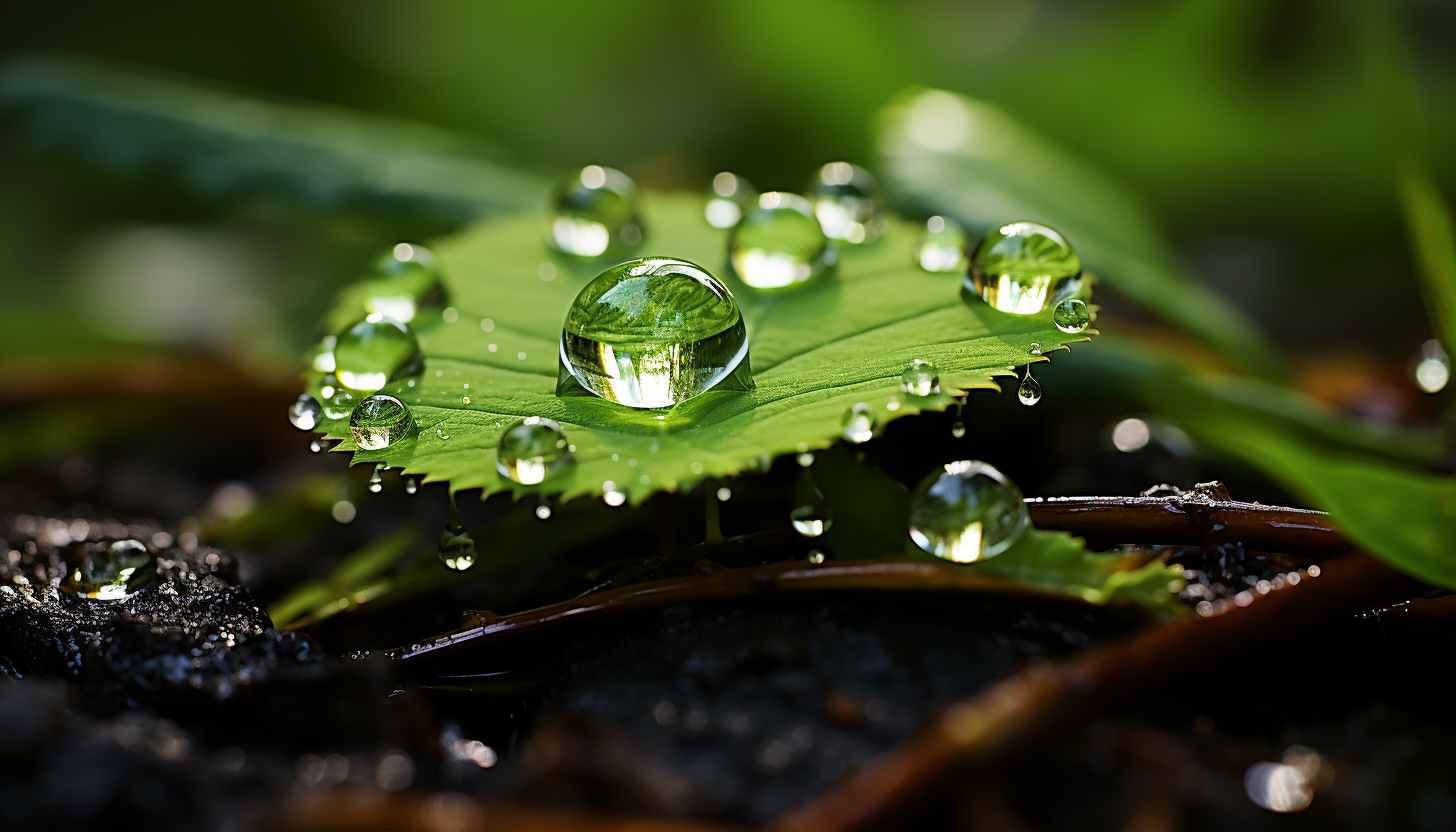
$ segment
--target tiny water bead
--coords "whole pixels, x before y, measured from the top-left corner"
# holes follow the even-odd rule
[[[846,412],[842,422],[841,434],[847,441],[857,444],[864,443],[873,437],[877,425],[873,409],[870,405],[861,402],[855,404]]]
[[[642,242],[644,231],[638,208],[638,189],[630,177],[618,170],[598,165],[590,165],[560,180],[553,194],[546,234],[547,244],[561,253],[586,258],[595,258],[614,252],[630,250]]]
[[[534,485],[543,482],[550,474],[573,461],[565,434],[559,424],[552,420],[533,416],[518,420],[509,426],[501,436],[497,449],[496,468],[504,476],[515,482],[526,485]]]
[[[364,399],[350,414],[350,431],[358,447],[363,450],[380,450],[388,447],[414,432],[414,422],[409,408],[396,397],[384,394],[375,394]]]
[[[969,273],[963,282],[964,291],[977,295],[997,310],[1017,314],[1036,314],[1076,293],[1081,287],[1081,262],[1071,246],[1058,232],[1046,226],[1031,222],[1014,222],[1000,226],[982,240],[973,253]]]
[[[88,552],[70,576],[70,586],[78,595],[105,601],[124,600],[156,574],[154,570],[149,574],[146,568],[154,562],[153,556],[142,542],[132,539],[114,541],[103,551]]]
[[[419,345],[416,335],[409,325],[377,313],[372,313],[339,335],[335,351],[336,373],[342,385],[353,390],[369,393],[380,389],[398,372],[415,363],[419,357]]]
[[[832,239],[858,244],[873,242],[883,233],[887,225],[876,180],[869,172],[856,165],[841,161],[828,163],[821,168],[810,189],[814,212],[825,234]]]
[[[931,362],[920,359],[914,359],[901,374],[900,390],[908,394],[918,396],[928,396],[939,391],[938,368]]]
[[[968,236],[964,228],[955,220],[938,215],[930,217],[922,228],[914,253],[915,262],[925,271],[935,273],[964,273],[969,263],[967,252]]]
[[[803,537],[815,538],[824,534],[833,525],[833,514],[822,493],[814,483],[807,469],[801,476],[795,491],[795,504],[789,514],[791,525]]]
[[[921,549],[943,559],[961,563],[975,562],[1005,552],[1029,527],[1029,516],[1019,489],[996,468],[982,461],[959,461],[947,465],[923,479],[912,494],[909,524],[909,535]]]
[[[413,321],[421,307],[435,302],[444,303],[445,292],[436,268],[434,254],[419,244],[401,242],[394,246],[377,261],[373,276],[362,282],[365,312],[380,314],[391,319],[406,323]]]
[[[733,228],[729,238],[729,263],[736,276],[749,286],[758,289],[777,289],[799,285],[827,272],[838,258],[837,245],[827,237],[814,213],[814,208],[804,197],[784,192],[770,192],[759,195],[756,206]]]
[[[338,389],[325,399],[322,408],[324,415],[331,419],[340,419],[347,418],[355,406],[356,398],[352,392],[342,389]]]
[[[317,425],[323,413],[323,409],[319,402],[312,396],[308,394],[302,394],[290,405],[288,415],[290,423],[297,429],[306,431],[314,429]]]
[[[561,333],[557,395],[569,395],[578,389],[625,406],[642,409],[671,407],[719,385],[724,389],[751,390],[752,384],[746,328],[737,303],[727,288],[699,265],[672,258],[655,257],[627,261],[604,271],[581,290],[567,314]]]
[[[476,563],[477,555],[475,542],[461,519],[453,493],[449,497],[450,513],[446,525],[441,534],[438,547],[438,555],[443,565],[454,571],[463,572],[473,567]]]
[[[1030,366],[1028,364],[1023,378],[1017,388],[1017,398],[1021,404],[1029,407],[1038,404],[1042,397],[1042,386],[1031,374]]]
[[[1429,394],[1438,393],[1446,387],[1450,379],[1451,373],[1450,360],[1438,339],[1428,339],[1421,347],[1419,358],[1413,368],[1412,373],[1416,386],[1423,392]]]
[[[1063,333],[1072,334],[1079,334],[1086,330],[1092,320],[1090,310],[1085,302],[1079,298],[1068,298],[1059,302],[1054,309],[1052,317],[1054,325]]]
[[[721,229],[728,229],[736,225],[745,211],[750,209],[754,203],[757,195],[750,183],[742,177],[729,172],[720,172],[712,179],[712,190],[713,194],[705,208],[705,218],[711,226]]]

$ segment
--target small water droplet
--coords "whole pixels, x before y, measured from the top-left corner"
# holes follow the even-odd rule
[[[1082,284],[1081,262],[1071,246],[1058,232],[1046,226],[1031,222],[1012,222],[995,229],[982,240],[972,255],[970,271],[963,281],[963,290],[980,298],[996,309],[1015,314],[1036,314],[1078,292]]]
[[[893,396],[886,402],[886,410],[892,412],[897,411],[901,408],[902,403],[898,396]]]
[[[526,417],[515,422],[504,431],[497,446],[496,468],[504,476],[518,483],[529,485],[539,484],[555,471],[571,463],[573,456],[567,448],[566,437],[558,422],[540,417]]]
[[[290,423],[296,428],[307,431],[316,427],[322,414],[322,407],[314,397],[308,394],[302,394],[290,405],[288,414]]]
[[[861,402],[856,404],[846,412],[842,422],[841,434],[847,441],[857,444],[865,442],[873,438],[876,425],[872,406]]]
[[[1419,357],[1413,369],[1413,377],[1416,385],[1423,393],[1434,394],[1444,389],[1449,382],[1451,374],[1450,362],[1447,354],[1438,339],[1430,339],[1422,344]]]
[[[802,536],[814,538],[823,535],[833,525],[833,514],[822,493],[815,484],[809,472],[805,471],[801,476],[795,490],[795,504],[789,515],[792,527]]]
[[[720,502],[726,502],[730,500],[732,496],[732,492],[730,488],[726,486],[724,486],[717,489],[716,496]]]
[[[465,526],[456,506],[455,497],[452,492],[449,497],[450,509],[449,517],[439,540],[438,552],[441,562],[448,568],[455,571],[466,571],[475,565],[477,557],[475,542]]]
[[[602,486],[603,492],[603,501],[610,507],[620,507],[626,500],[626,495],[623,491],[619,490],[615,482],[609,480],[603,482]]]
[[[347,390],[339,389],[325,399],[322,408],[324,415],[331,419],[340,419],[347,418],[353,409],[356,401],[354,394]]]
[[[1017,397],[1021,404],[1028,406],[1033,406],[1039,403],[1042,397],[1042,386],[1031,374],[1030,366],[1028,364],[1024,375],[1017,389]]]
[[[883,233],[887,225],[876,180],[869,172],[858,166],[845,162],[832,162],[823,166],[811,184],[810,193],[814,212],[826,236],[852,244],[872,243]]]
[[[544,521],[549,519],[552,515],[552,509],[549,503],[543,498],[535,508],[534,513],[537,518]]]
[[[337,340],[335,336],[331,335],[324,337],[316,349],[311,364],[313,369],[322,373],[334,373],[336,366],[334,351]]]
[[[143,542],[132,539],[114,541],[103,551],[88,551],[70,576],[69,585],[77,594],[103,601],[125,600],[156,576],[153,556]]]
[[[387,448],[414,432],[415,426],[409,408],[397,398],[386,394],[376,394],[368,397],[353,409],[349,419],[350,431],[358,448],[365,450],[378,450]]]
[[[777,289],[799,285],[827,272],[837,259],[838,246],[825,235],[809,201],[795,194],[783,192],[769,192],[760,195],[754,208],[734,227],[729,239],[729,262],[734,274],[748,286],[758,289]]]
[[[1021,536],[1029,525],[1029,517],[1019,489],[993,466],[979,461],[961,461],[948,464],[924,478],[912,493],[909,532],[915,543],[926,552],[954,562],[967,563],[991,557],[1005,551]]]
[[[746,329],[737,303],[727,288],[701,267],[686,261],[669,258],[630,260],[604,271],[583,288],[568,311],[561,334],[557,395],[582,391],[633,408],[662,408],[674,406],[714,387],[743,390],[752,388]]]
[[[901,374],[900,390],[910,395],[921,396],[927,396],[939,392],[939,384],[938,371],[935,365],[931,362],[920,359],[914,359]]]
[[[807,560],[812,564],[818,565],[824,563],[826,559],[826,555],[824,551],[815,547],[809,551],[807,555]]]
[[[966,426],[962,421],[958,420],[953,423],[951,430],[951,435],[955,438],[959,439],[964,437],[966,433]]]
[[[745,179],[730,172],[719,172],[712,180],[712,195],[705,208],[705,217],[708,223],[715,228],[724,229],[732,228],[739,220],[745,211],[751,209],[757,195],[750,183]]]
[[[378,390],[399,373],[409,371],[420,358],[418,340],[409,325],[373,312],[363,320],[356,323],[339,336],[335,352],[338,378],[345,387],[366,393]]]
[[[969,259],[967,254],[968,237],[963,227],[953,219],[941,216],[931,216],[922,228],[914,253],[915,262],[925,271],[935,273],[963,273],[968,269]]]
[[[811,452],[803,452],[796,455],[796,460],[799,465],[806,468],[812,466],[815,461],[815,455]]]
[[[359,288],[363,295],[363,305],[366,312],[379,314],[387,318],[406,323],[414,320],[420,307],[435,301],[444,302],[445,292],[435,265],[435,258],[429,250],[417,244],[403,242],[394,246],[377,261],[373,275],[361,282]]]
[[[462,405],[469,405],[471,402],[470,396],[462,396]]]
[[[598,165],[590,165],[563,178],[557,185],[552,198],[552,209],[547,220],[546,238],[549,246],[562,253],[585,258],[594,258],[631,249],[641,242],[644,232],[638,209],[638,189],[630,177],[618,170]]]
[[[383,486],[382,481],[382,474],[383,466],[382,465],[376,465],[370,477],[368,486],[370,491],[374,493],[378,493],[382,491]]]
[[[407,477],[404,482],[404,489],[407,494],[412,495],[418,492],[420,486],[419,481],[416,477]]]
[[[1028,353],[1033,356],[1041,356],[1042,354],[1041,344],[1033,342],[1029,347]]]
[[[444,440],[448,440],[451,438],[450,435],[443,433],[440,428],[436,428],[435,431],[439,439]]]
[[[315,439],[310,442],[309,450],[314,453],[318,453],[324,450],[324,444],[319,439]]]
[[[1091,321],[1090,311],[1086,303],[1079,298],[1068,298],[1059,302],[1053,310],[1052,320],[1055,325],[1061,332],[1069,334],[1077,334],[1086,330]]]

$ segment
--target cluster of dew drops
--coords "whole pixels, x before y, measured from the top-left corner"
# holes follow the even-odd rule
[[[365,283],[365,316],[324,341],[313,358],[313,369],[323,374],[319,400],[306,392],[289,406],[292,425],[311,432],[325,419],[347,419],[351,435],[360,450],[382,450],[413,438],[419,430],[406,403],[380,390],[411,367],[416,376],[424,364],[411,322],[422,307],[445,293],[429,250],[402,242],[385,255]],[[889,224],[875,178],[862,168],[842,161],[823,165],[804,195],[781,191],[758,192],[744,177],[725,172],[714,177],[704,217],[712,227],[728,230],[729,269],[753,290],[792,289],[822,277],[837,263],[840,245],[869,245],[886,233]],[[1006,313],[1025,315],[1051,310],[1051,322],[1066,335],[1085,332],[1093,316],[1081,297],[1081,264],[1070,245],[1057,231],[1037,223],[1013,222],[994,229],[971,249],[968,231],[952,218],[936,215],[923,222],[912,255],[924,272],[961,275],[961,290]],[[928,476],[914,492],[910,535],[922,549],[949,560],[966,563],[1001,552],[1026,526],[1026,512],[1016,487],[989,464],[956,463]],[[546,244],[563,255],[589,259],[623,254],[644,239],[636,185],[621,171],[592,164],[560,181],[547,220]],[[501,475],[521,485],[539,485],[574,463],[574,447],[557,421],[532,415],[512,422],[500,435],[494,466]],[[804,468],[790,515],[791,526],[807,539],[821,537],[833,526],[832,512],[810,474],[813,454],[802,446],[797,459]],[[939,371],[932,361],[914,357],[899,375],[899,392],[883,405],[889,411],[941,394]],[[440,559],[450,568],[464,571],[475,564],[475,546],[450,496],[450,518],[440,540]],[[841,437],[856,445],[873,439],[880,425],[873,405],[858,401],[842,417]],[[1029,407],[1041,401],[1041,387],[1027,365],[1017,390],[1018,401]],[[602,484],[604,502],[613,507],[626,503],[626,491],[611,480]],[[386,468],[381,462],[370,475],[369,489],[379,493]],[[966,435],[957,398],[953,437]],[[551,517],[551,505],[543,497],[535,511],[540,519]],[[412,476],[403,479],[406,493],[416,493],[420,481]],[[809,553],[810,562],[824,562],[824,552],[816,548]],[[731,492],[724,486],[708,498],[726,500]],[[1031,343],[1028,355],[1041,356],[1040,344]],[[324,440],[314,439],[311,450],[324,450]],[[437,426],[436,437],[445,442],[450,436]]]

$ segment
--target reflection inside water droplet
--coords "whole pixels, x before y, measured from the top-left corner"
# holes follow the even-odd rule
[[[1032,376],[1029,364],[1025,370],[1023,378],[1017,388],[1017,398],[1022,405],[1031,406],[1038,404],[1042,397],[1042,388],[1039,382]]]
[[[916,544],[926,552],[954,562],[969,563],[996,555],[1010,547],[1029,525],[1029,517],[1019,489],[993,466],[979,461],[962,461],[946,465],[941,471],[933,472],[920,483],[912,494],[909,533]]]
[[[564,432],[556,421],[539,417],[526,417],[515,422],[503,432],[497,446],[496,468],[504,476],[518,483],[529,485],[539,484],[555,471],[571,463],[572,457]]]
[[[1053,323],[1061,332],[1069,334],[1078,334],[1086,330],[1091,321],[1090,309],[1084,301],[1079,298],[1068,298],[1058,303],[1053,311]]]
[[[351,413],[349,421],[351,434],[359,448],[365,450],[378,450],[387,448],[414,432],[415,425],[408,407],[396,397],[384,394],[375,394],[364,399]]]

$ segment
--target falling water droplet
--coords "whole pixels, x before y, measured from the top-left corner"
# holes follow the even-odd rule
[[[290,405],[288,415],[290,423],[296,428],[306,431],[314,429],[317,425],[322,414],[322,407],[315,397],[308,394],[302,394]]]
[[[1421,347],[1420,356],[1413,369],[1414,382],[1421,391],[1428,394],[1435,394],[1444,389],[1449,382],[1451,374],[1450,362],[1447,354],[1438,339],[1428,339]]]
[[[535,516],[540,520],[544,521],[550,519],[553,513],[550,504],[543,498],[534,509]]]
[[[1077,334],[1086,330],[1091,321],[1091,314],[1089,308],[1085,302],[1079,298],[1068,298],[1059,302],[1053,310],[1052,318],[1055,325],[1061,332],[1069,334]]]
[[[603,501],[610,507],[620,507],[626,500],[626,495],[623,491],[619,490],[615,482],[609,480],[603,482]]]
[[[1017,389],[1017,397],[1021,404],[1028,406],[1033,406],[1039,403],[1042,397],[1042,386],[1031,374],[1030,366],[1027,365],[1024,376]]]
[[[821,536],[833,525],[833,514],[822,493],[816,486],[810,473],[806,470],[801,475],[795,491],[795,504],[789,515],[792,527],[802,536],[813,538]]]
[[[925,223],[914,251],[915,262],[925,271],[936,273],[965,273],[969,263],[967,254],[968,238],[964,228],[955,220],[941,216],[932,216]]]
[[[837,244],[827,238],[814,214],[813,206],[801,196],[784,192],[769,192],[760,195],[756,206],[734,228],[729,237],[729,262],[734,274],[748,286],[758,289],[776,289],[799,285],[827,272],[838,258]]]
[[[419,480],[415,477],[407,477],[404,482],[404,489],[407,494],[411,495],[416,494],[419,489]]]
[[[846,412],[843,418],[841,434],[847,441],[857,444],[865,442],[873,438],[876,425],[873,409],[870,405],[861,402],[856,404]]]
[[[732,496],[732,492],[730,488],[726,486],[724,486],[717,489],[716,496],[720,502],[726,502],[730,500]]]
[[[638,189],[630,177],[618,170],[597,165],[590,165],[561,179],[552,197],[552,210],[548,217],[546,234],[547,244],[561,253],[586,258],[594,258],[631,249],[642,242],[644,230],[638,209]]]
[[[377,261],[373,276],[361,282],[365,310],[370,313],[377,313],[387,318],[406,323],[413,322],[421,306],[444,303],[446,295],[437,270],[433,253],[419,244],[402,242],[394,246]]]
[[[339,336],[335,352],[338,378],[344,386],[356,391],[373,392],[383,387],[393,377],[400,373],[415,371],[420,357],[418,340],[409,325],[373,312]]]
[[[323,414],[331,419],[340,419],[347,418],[353,410],[356,400],[355,396],[349,390],[339,389],[326,398],[322,406]]]
[[[370,477],[368,486],[371,493],[377,493],[381,492],[383,487],[382,480],[382,476],[383,464],[376,465]]]
[[[1068,242],[1054,229],[1032,222],[1014,222],[1003,225],[986,236],[972,255],[970,272],[963,281],[964,292],[978,296],[997,310],[1018,314],[1036,314],[1080,290],[1082,284],[1080,260]]]
[[[455,497],[452,491],[449,497],[450,511],[448,520],[440,538],[438,550],[440,560],[446,567],[455,571],[466,571],[475,565],[477,556],[475,542],[465,526],[456,506]]]
[[[103,551],[90,551],[85,554],[80,565],[75,568],[70,577],[69,585],[77,594],[103,601],[124,600],[156,576],[155,568],[148,569],[154,562],[154,557],[142,542],[132,539],[114,541]]]
[[[815,455],[811,452],[802,452],[796,455],[797,464],[805,468],[811,467],[815,461]]]
[[[309,450],[314,453],[319,453],[324,449],[324,445],[319,439],[315,439],[310,442]]]
[[[1005,551],[1023,534],[1029,524],[1029,517],[1019,489],[996,468],[981,461],[960,461],[945,465],[942,471],[931,472],[916,488],[911,497],[909,532],[915,543],[926,552],[954,562],[967,563],[991,557]]]
[[[807,560],[812,564],[818,565],[824,563],[826,559],[826,555],[824,551],[815,547],[807,553]]]
[[[826,236],[853,244],[874,242],[884,231],[887,223],[883,210],[876,180],[869,172],[858,166],[845,162],[831,162],[821,168],[810,189],[814,212]]]
[[[935,365],[931,362],[920,359],[915,359],[906,367],[901,376],[900,389],[907,394],[919,396],[926,396],[939,392],[939,384],[938,371]]]
[[[387,448],[415,431],[414,421],[408,407],[396,397],[384,394],[375,394],[364,399],[352,412],[349,420],[351,434],[359,448],[365,450],[378,450]]]
[[[686,261],[668,258],[630,260],[606,270],[583,288],[567,313],[560,340],[557,395],[568,395],[577,389],[632,408],[663,408],[675,405],[712,388],[744,390],[753,388],[745,326],[737,303],[727,288],[701,267]]]
[[[565,434],[557,422],[540,417],[526,417],[513,423],[502,433],[497,449],[496,468],[504,476],[518,483],[529,485],[539,484],[555,471],[571,463],[572,459]]]
[[[957,439],[962,438],[966,435],[966,427],[963,421],[957,419],[951,427],[951,433],[952,437]]]
[[[747,210],[755,203],[757,194],[750,183],[746,179],[729,172],[719,172],[712,180],[713,195],[709,200],[705,208],[705,216],[709,224],[716,228],[725,229],[733,227]]]

